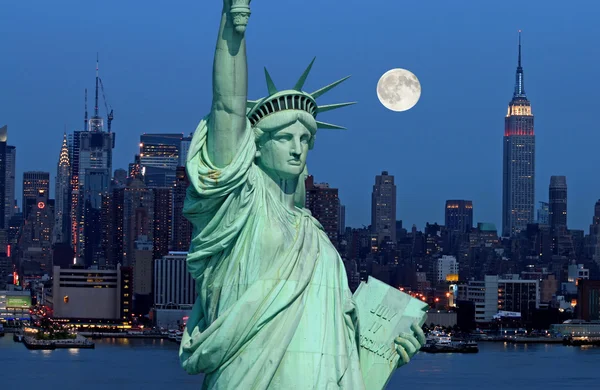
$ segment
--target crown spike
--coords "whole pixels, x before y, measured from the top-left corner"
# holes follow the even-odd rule
[[[316,59],[316,57],[315,56],[306,69],[303,73],[298,81],[295,85],[293,89],[299,91],[301,91],[304,85],[313,65]]]
[[[319,129],[341,130],[346,130],[346,128],[341,126],[336,125],[323,122],[319,121],[316,121],[317,127]]]
[[[314,92],[310,94],[314,99],[316,99],[332,89],[341,83],[346,80],[352,76],[347,76],[343,78]]]
[[[333,104],[318,106],[317,111],[319,113],[325,112],[328,111],[333,110],[351,105],[358,103],[356,102],[348,102],[344,103]]]
[[[278,91],[266,67],[264,68],[267,85],[269,95],[272,95],[278,92]]]

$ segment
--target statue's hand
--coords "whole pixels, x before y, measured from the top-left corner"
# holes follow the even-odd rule
[[[420,349],[426,342],[425,336],[420,326],[416,323],[410,326],[414,334],[403,333],[394,340],[396,345],[396,350],[400,358],[398,362],[398,368],[408,363],[410,360]]]

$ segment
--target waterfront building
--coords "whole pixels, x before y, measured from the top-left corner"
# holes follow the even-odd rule
[[[131,324],[133,292],[132,268],[119,266],[114,270],[108,270],[54,267],[53,274],[52,287],[45,289],[45,302],[52,309],[54,318],[67,320],[74,323],[110,323]]]

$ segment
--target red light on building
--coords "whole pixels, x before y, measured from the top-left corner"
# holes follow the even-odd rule
[[[7,245],[7,257],[9,257],[10,259],[11,255],[11,245],[9,245],[11,244]]]

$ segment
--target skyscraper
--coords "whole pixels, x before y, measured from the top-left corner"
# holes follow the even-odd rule
[[[49,273],[52,268],[52,234],[54,222],[54,205],[52,200],[48,199],[48,191],[45,189],[38,189],[35,198],[30,202],[28,218],[23,225],[23,233],[20,238],[19,245],[22,252],[22,262],[31,262],[31,265],[40,270]]]
[[[6,193],[5,195],[6,185],[6,157],[7,129],[6,125],[0,128],[0,229],[4,229],[6,225],[5,222],[6,215],[5,210],[6,206],[5,201]]]
[[[70,197],[71,189],[71,167],[67,142],[67,136],[65,132],[57,166],[57,173],[55,181],[55,219],[53,239],[53,243],[68,243],[70,239],[70,211],[71,201]]]
[[[28,220],[29,212],[32,206],[37,204],[38,195],[40,190],[43,190],[45,194],[49,194],[50,180],[50,176],[49,172],[31,171],[23,173],[23,184],[22,189],[23,193],[22,200],[22,204],[23,220]]]
[[[537,212],[537,220],[538,224],[547,225],[551,224],[550,223],[549,214],[549,203],[540,201],[539,206]]]
[[[378,239],[378,243],[385,239],[390,240],[394,243],[396,242],[396,188],[393,175],[389,175],[387,171],[383,171],[381,175],[376,176],[372,194],[372,206],[371,225],[372,233],[376,234]]]
[[[183,216],[183,209],[187,188],[189,184],[185,168],[182,166],[177,168],[176,173],[176,183],[173,192],[173,223],[172,246],[173,251],[181,251],[186,252],[189,250],[192,236],[192,224]]]
[[[552,249],[554,254],[566,256],[572,255],[574,250],[570,233],[567,228],[567,185],[565,176],[552,176],[550,180],[549,191],[549,213],[550,231],[552,239]]]
[[[146,185],[153,188],[160,187],[171,187],[175,184],[176,176],[176,169],[180,162],[180,153],[183,137],[183,133],[165,133],[163,134],[144,134],[140,136],[140,164]]]
[[[173,188],[153,188],[152,190],[154,194],[154,208],[153,223],[154,227],[153,238],[153,258],[157,259],[168,254],[172,236],[173,204]]]
[[[109,195],[108,190],[110,181],[110,177],[104,169],[87,169],[85,173],[84,180],[85,185],[81,186],[80,203],[81,210],[80,223],[82,228],[82,233],[79,238],[78,255],[83,258],[83,262],[87,267],[94,266],[103,266],[106,260],[107,254],[107,250],[104,233],[108,230],[107,221],[105,217],[107,212],[105,202]]]
[[[593,260],[600,264],[600,199],[595,203],[594,210],[594,214],[589,234],[590,236],[589,249],[589,253],[592,257]]]
[[[333,245],[338,247],[339,225],[340,221],[339,217],[340,205],[338,195],[338,189],[329,187],[326,183],[319,184],[314,182],[314,177],[309,175],[305,181],[306,195],[305,205],[311,212],[314,217],[320,222]]]
[[[552,232],[556,234],[565,233],[567,228],[567,185],[565,176],[551,176],[549,188],[549,220]]]
[[[445,210],[445,227],[449,230],[464,233],[469,232],[473,226],[473,205],[471,200],[447,200]]]
[[[135,242],[140,236],[144,236],[153,243],[154,239],[154,192],[145,185],[141,179],[135,179],[124,189],[123,202],[123,249],[124,253],[123,260],[125,265],[135,267],[135,258],[134,254],[135,246]]]
[[[10,219],[16,212],[15,189],[15,181],[16,159],[16,147],[8,145],[6,147],[6,153],[5,194],[5,212],[4,210],[5,218],[5,227],[8,227]]]
[[[107,205],[112,174],[112,152],[115,145],[115,135],[111,130],[111,123],[113,116],[113,111],[107,112],[108,124],[106,132],[104,129],[104,118],[99,115],[99,88],[103,86],[99,74],[97,61],[96,69],[94,114],[88,121],[87,116],[87,91],[86,89],[85,122],[86,127],[85,131],[75,131],[70,145],[71,163],[71,183],[72,187],[71,202],[71,239],[78,257],[92,256],[92,259],[84,259],[84,263],[89,265],[97,263],[101,252],[100,248],[106,245],[106,238],[101,233],[107,221],[108,210]],[[85,182],[87,178],[93,178],[94,182],[89,185]],[[91,248],[84,248],[87,242],[93,243]],[[86,231],[93,235],[89,237],[84,236]],[[95,195],[89,191],[99,191]],[[86,197],[88,203],[83,202]]]
[[[503,226],[502,231],[503,236],[513,236],[526,229],[527,224],[534,222],[535,167],[535,150],[534,117],[531,110],[531,106],[525,92],[523,70],[521,60],[521,37],[519,31],[518,61],[515,87],[513,97],[508,106],[508,110],[505,120],[505,128],[503,142],[503,216],[502,220]]]

